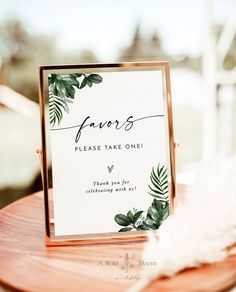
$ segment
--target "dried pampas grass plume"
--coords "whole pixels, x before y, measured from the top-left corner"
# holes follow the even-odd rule
[[[202,164],[196,177],[194,182],[190,187],[186,195],[185,199],[178,203],[175,209],[174,214],[168,217],[157,232],[158,239],[152,234],[149,235],[149,239],[145,246],[143,254],[143,259],[151,261],[157,261],[157,265],[151,267],[145,268],[141,271],[140,280],[132,287],[127,291],[132,292],[141,291],[149,282],[162,276],[167,276],[169,277],[186,268],[193,268],[205,263],[213,263],[225,259],[229,253],[228,247],[236,243],[236,157],[232,159],[220,160],[206,164]]]

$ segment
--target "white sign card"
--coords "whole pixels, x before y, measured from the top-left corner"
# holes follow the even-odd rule
[[[169,79],[167,75],[168,62],[158,63],[131,63],[79,66],[45,66],[41,68],[43,84],[41,103],[43,128],[48,130],[47,140],[48,146],[43,153],[45,170],[49,171],[45,155],[50,151],[52,170],[54,227],[54,236],[65,239],[74,236],[78,239],[97,238],[105,236],[109,238],[137,236],[151,230],[157,229],[169,214],[171,201],[174,189],[173,166],[173,133],[170,94],[168,85]],[[43,132],[43,147],[46,147],[46,134]],[[48,180],[48,171],[44,176],[44,182]],[[44,106],[47,101],[49,106]]]

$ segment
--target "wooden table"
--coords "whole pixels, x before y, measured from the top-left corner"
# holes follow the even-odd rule
[[[123,291],[132,284],[139,275],[140,266],[138,262],[141,257],[143,243],[132,243],[120,244],[80,246],[52,247],[46,248],[44,240],[43,203],[42,193],[40,192],[19,200],[1,210],[0,213],[0,279],[2,287],[6,287],[11,290],[30,291],[56,292],[65,291],[100,291],[104,292]],[[230,256],[226,261],[210,265],[206,265],[197,269],[191,269],[184,271],[169,279],[157,280],[147,287],[144,291],[168,291],[175,292],[208,291],[212,292],[217,291],[226,291],[236,284],[236,256]],[[127,256],[129,265],[124,267]]]

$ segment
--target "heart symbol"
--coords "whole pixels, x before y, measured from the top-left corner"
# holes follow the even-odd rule
[[[114,165],[110,165],[112,166],[107,166],[109,173],[111,173],[114,167]]]

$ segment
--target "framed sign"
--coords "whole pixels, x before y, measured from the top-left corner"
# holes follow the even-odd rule
[[[42,175],[45,203],[46,239],[47,245],[61,245],[70,244],[106,242],[145,239],[147,231],[157,229],[173,208],[173,199],[175,195],[175,170],[174,141],[170,87],[169,62],[147,62],[145,63],[127,63],[39,66],[39,83],[41,118],[42,154]],[[49,191],[49,181],[52,181],[52,190]]]

